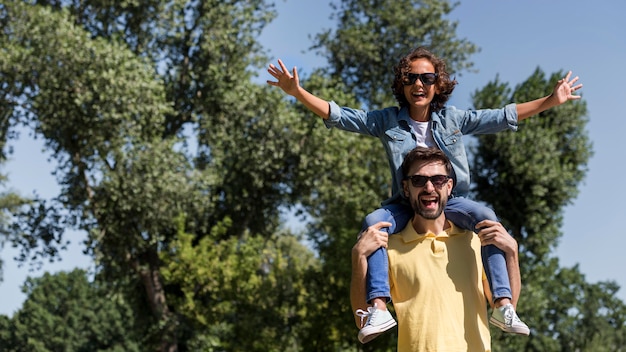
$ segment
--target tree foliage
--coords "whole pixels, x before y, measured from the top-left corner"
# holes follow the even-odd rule
[[[578,193],[577,189],[587,170],[587,162],[591,155],[591,146],[585,128],[587,122],[585,101],[574,101],[546,111],[522,122],[517,132],[480,136],[474,166],[474,181],[479,192],[479,198],[492,205],[506,220],[505,224],[514,234],[516,238],[523,239],[524,254],[540,261],[556,244],[562,222],[562,215],[565,206],[571,203]],[[524,102],[543,96],[551,90],[553,82],[564,76],[563,72],[557,72],[548,77],[538,68],[525,82],[516,87],[512,96],[507,85],[496,80],[474,95],[474,101],[477,106],[486,107],[502,106],[509,101]]]
[[[13,190],[7,188],[0,193],[0,249],[2,249],[10,236],[12,232],[12,214],[19,210],[22,207],[30,203],[32,201],[23,197]],[[0,186],[5,187],[8,183],[8,178],[6,175],[0,174]],[[4,277],[3,272],[3,261],[0,257],[0,282],[2,282]],[[2,162],[0,156],[0,164]]]
[[[261,99],[267,89],[252,83],[248,66],[258,60],[258,45],[253,39],[259,28],[271,15],[263,1],[203,2],[56,2],[32,4],[12,0],[2,7],[3,75],[6,79],[2,103],[10,110],[13,122],[28,125],[41,137],[57,162],[55,173],[61,186],[61,193],[48,203],[41,202],[17,215],[20,221],[12,239],[24,252],[24,258],[58,254],[57,246],[65,244],[62,233],[70,226],[87,232],[86,250],[95,256],[100,278],[117,290],[145,300],[146,304],[137,306],[138,315],[152,317],[155,327],[146,343],[162,350],[177,350],[180,338],[189,339],[167,295],[177,296],[178,288],[164,286],[160,272],[160,252],[168,249],[178,233],[177,219],[186,214],[186,229],[202,238],[215,223],[229,217],[234,224],[220,241],[239,236],[245,229],[269,236],[280,215],[279,207],[287,196],[280,178],[286,165],[281,162],[293,148],[271,134],[271,128],[281,132],[281,118],[261,120],[257,117],[274,112],[272,101]]]
[[[87,273],[78,269],[68,273],[62,272],[53,275],[46,273],[40,278],[27,280],[22,290],[28,296],[21,309],[16,312],[12,318],[2,317],[3,332],[0,336],[0,343],[3,351],[31,351],[36,352],[59,351],[95,351],[106,352],[141,351],[141,337],[133,334],[134,329],[130,329],[134,321],[132,309],[126,301],[119,295],[102,288],[88,281]]]
[[[491,205],[520,245],[520,258],[524,288],[520,300],[518,311],[533,331],[528,339],[511,338],[496,331],[493,350],[526,351],[601,351],[618,351],[623,349],[626,326],[626,305],[614,296],[618,288],[613,282],[587,283],[578,268],[561,268],[557,259],[550,255],[562,234],[560,230],[565,206],[569,205],[578,193],[577,189],[586,174],[588,160],[592,154],[592,147],[586,132],[587,110],[584,100],[578,100],[546,111],[521,122],[518,131],[478,137],[474,152],[473,179],[477,197]],[[473,94],[474,105],[481,108],[501,107],[507,103],[528,101],[544,95],[551,90],[557,80],[564,76],[564,72],[556,72],[549,76],[537,68],[528,79],[513,89],[496,79]]]
[[[332,5],[336,12],[332,15],[338,21],[336,30],[327,30],[317,35],[315,49],[327,59],[329,66],[324,72],[340,78],[362,103],[371,108],[378,108],[397,104],[390,93],[390,87],[393,80],[393,65],[411,49],[420,45],[427,46],[447,59],[452,71],[462,71],[473,67],[469,57],[479,49],[467,39],[457,37],[456,30],[458,23],[446,17],[458,4],[448,1],[432,0],[366,1],[356,0],[344,0]]]
[[[313,293],[307,290],[306,278],[317,273],[316,262],[311,252],[291,236],[279,233],[272,237],[252,236],[248,233],[222,241],[219,246],[215,246],[216,238],[221,238],[231,225],[231,220],[215,226],[210,235],[194,242],[194,235],[181,232],[169,252],[162,252],[164,266],[161,271],[167,285],[177,285],[183,293],[170,303],[178,308],[178,312],[189,320],[192,328],[212,332],[208,335],[195,337],[189,344],[192,350],[235,350],[298,351],[304,349],[298,338],[310,325],[306,318],[311,308],[309,301]],[[250,332],[254,332],[254,339],[250,339]]]
[[[1,330],[0,339],[16,345],[33,342],[32,349],[116,349],[89,332],[74,335],[56,326],[62,316],[82,317],[77,312],[95,293],[113,300],[96,332],[114,334],[131,351],[140,342],[142,350],[181,351],[395,350],[395,334],[386,334],[367,346],[358,344],[349,302],[350,252],[363,217],[389,195],[391,179],[382,149],[374,139],[323,128],[322,121],[275,89],[254,82],[254,69],[267,61],[256,37],[274,15],[273,5],[263,0],[194,1],[111,1],[9,0],[0,5],[0,134],[3,157],[14,126],[22,125],[43,141],[53,160],[60,191],[54,199],[37,199],[13,212],[15,222],[6,231],[26,261],[58,257],[67,241],[65,233],[69,228],[86,233],[85,250],[97,264],[93,283],[86,283],[79,273],[29,282],[29,302],[14,318],[0,317],[0,328],[20,321],[19,330]],[[575,196],[589,156],[584,129],[585,103],[565,105],[537,120],[538,129],[530,134],[522,131],[478,144],[503,148],[511,141],[527,143],[542,153],[533,155],[536,168],[524,169],[519,153],[497,154],[485,147],[474,167],[478,197],[494,206],[522,245],[526,301],[536,301],[536,311],[527,310],[535,330],[530,340],[510,342],[528,350],[587,348],[601,339],[607,350],[624,342],[608,328],[623,329],[624,305],[614,298],[614,283],[587,284],[576,268],[563,270],[549,254],[558,237],[562,207]],[[456,23],[446,18],[457,4],[439,0],[384,2],[345,0],[335,3],[337,27],[319,34],[313,48],[327,59],[328,65],[301,79],[304,86],[318,96],[348,106],[373,108],[395,104],[390,89],[392,64],[415,45],[430,45],[457,73],[473,68],[469,56],[478,50],[469,40],[456,37]],[[532,99],[545,94],[545,79],[540,70],[511,96],[507,86],[496,81],[480,93],[481,106]],[[60,312],[40,299],[39,288],[63,283],[77,290],[64,295],[76,307]],[[515,193],[520,204],[509,213],[501,211],[500,194]],[[303,225],[301,234],[285,227],[284,211],[292,211]],[[548,287],[568,298],[563,305],[554,305]],[[597,300],[599,313],[593,312],[575,300]],[[29,329],[42,329],[41,337],[30,340]],[[67,336],[65,345],[59,340],[42,338],[56,334]],[[547,311],[552,320],[539,320]]]

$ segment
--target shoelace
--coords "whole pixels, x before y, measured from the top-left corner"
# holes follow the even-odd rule
[[[372,319],[375,312],[376,312],[376,308],[374,307],[367,307],[367,312],[361,309],[357,309],[355,312],[356,315],[360,317],[360,323],[361,329],[364,325],[363,322],[364,318],[368,317],[368,323]]]

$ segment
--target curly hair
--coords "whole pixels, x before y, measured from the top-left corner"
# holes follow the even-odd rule
[[[424,58],[430,61],[433,65],[438,76],[435,84],[439,92],[434,97],[431,103],[431,110],[438,111],[444,107],[456,85],[457,81],[450,78],[449,74],[446,70],[446,64],[444,60],[439,58],[425,47],[418,47],[399,60],[398,64],[394,68],[394,80],[391,87],[395,97],[401,107],[407,106],[408,102],[404,94],[404,89],[403,78],[406,73],[410,72],[412,62],[418,59]]]

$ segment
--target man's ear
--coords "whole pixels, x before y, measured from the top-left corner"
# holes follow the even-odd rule
[[[450,197],[454,186],[454,182],[452,178],[449,178],[446,184],[447,191],[448,195],[448,197]]]
[[[402,181],[404,196],[407,198],[409,198],[410,193],[409,192],[409,185],[406,179]]]

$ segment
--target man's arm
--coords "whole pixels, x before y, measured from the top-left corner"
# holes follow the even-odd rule
[[[387,246],[388,234],[379,229],[392,226],[392,224],[387,222],[380,222],[364,230],[359,236],[358,240],[352,249],[352,273],[350,289],[350,299],[353,312],[359,309],[366,310],[368,306],[366,298],[366,277],[368,265],[366,258],[379,248]],[[361,318],[355,314],[354,316],[357,327],[361,329]]]
[[[521,276],[519,266],[518,244],[516,240],[509,234],[501,223],[489,220],[484,220],[477,224],[477,228],[481,230],[477,233],[481,241],[481,245],[494,245],[505,253],[505,256],[511,289],[512,297],[511,302],[515,308],[516,307],[521,293]]]
[[[512,236],[508,235],[511,240],[515,242],[515,247],[516,249],[514,253],[506,253],[507,272],[509,273],[509,279],[512,292],[512,298],[511,302],[517,310],[517,305],[521,292],[521,276],[520,272],[518,254],[517,247],[517,243]]]
[[[482,278],[483,289],[485,296],[486,299],[489,303],[492,309],[494,308],[493,299],[492,301],[492,296],[490,288],[489,283],[483,271],[483,280]]]

